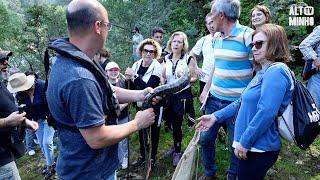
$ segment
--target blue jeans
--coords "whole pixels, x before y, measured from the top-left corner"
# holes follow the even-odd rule
[[[307,84],[307,88],[311,94],[318,108],[319,106],[320,108],[320,72],[318,72],[318,73],[314,75],[309,79]]]
[[[207,131],[201,133],[200,138],[200,142],[202,149],[202,161],[205,168],[205,175],[208,176],[213,176],[216,174],[217,168],[215,161],[215,143],[219,129],[224,126],[227,128],[229,140],[229,144],[231,156],[230,164],[228,172],[228,174],[235,176],[237,175],[238,169],[238,165],[239,161],[238,160],[234,154],[233,148],[231,148],[231,145],[233,141],[234,129],[234,123],[232,118],[221,123],[216,123]],[[210,94],[207,101],[206,106],[206,110],[205,114],[210,114],[225,107],[231,103],[233,102],[219,99],[215,97]]]
[[[126,138],[122,140],[119,143],[118,150],[118,154],[120,162],[121,164],[123,160],[123,158],[128,158],[128,139]],[[130,117],[125,117],[125,118],[118,120],[118,124],[123,124],[128,122],[128,118]]]
[[[25,132],[26,130],[25,142],[27,151],[35,150],[36,145],[34,141],[34,140],[36,137],[35,133],[34,132],[33,133],[31,129],[27,128],[26,128]]]
[[[16,163],[13,161],[0,167],[0,179],[3,180],[21,180],[18,169],[17,168]]]
[[[113,174],[105,178],[107,179],[104,180],[117,180],[117,174],[115,171]]]
[[[36,135],[38,139],[40,147],[45,157],[47,166],[50,166],[54,164],[54,157],[53,142],[54,132],[55,132],[53,128],[49,126],[46,120],[39,120],[38,123],[39,127],[37,131],[36,130]]]

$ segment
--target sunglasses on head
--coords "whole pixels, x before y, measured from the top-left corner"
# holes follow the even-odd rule
[[[153,54],[157,51],[153,50],[143,49],[143,52],[147,54],[148,53]]]
[[[254,47],[257,49],[261,49],[263,44],[267,41],[257,41],[254,43],[255,42],[250,43],[250,48],[252,49]]]

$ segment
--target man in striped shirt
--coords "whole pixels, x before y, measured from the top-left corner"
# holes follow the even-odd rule
[[[212,6],[211,13],[213,14],[212,18],[214,25],[215,32],[220,32],[220,37],[213,39],[212,46],[214,50],[215,65],[211,72],[209,80],[206,84],[200,96],[200,100],[202,103],[206,103],[206,114],[210,114],[223,108],[239,98],[242,92],[245,88],[252,78],[252,63],[249,59],[251,52],[249,45],[251,42],[252,29],[246,26],[240,25],[238,21],[240,14],[240,4],[239,0],[216,0]],[[233,140],[234,124],[232,120],[229,120],[224,123],[216,123],[207,131],[201,133],[200,140],[202,151],[203,162],[205,169],[205,174],[200,179],[215,179],[217,168],[215,162],[215,141],[220,127],[225,126],[228,131],[229,139],[231,144]],[[238,168],[238,160],[231,149],[230,150],[231,155],[230,166],[228,172],[227,179],[236,179]]]

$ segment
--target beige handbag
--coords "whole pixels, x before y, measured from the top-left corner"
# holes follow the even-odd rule
[[[200,132],[196,131],[192,139],[188,145],[181,158],[178,164],[172,177],[172,180],[188,180],[197,179],[197,177],[194,178],[193,177],[195,171],[197,171],[199,154],[199,150],[198,143],[200,136]],[[197,172],[196,175],[197,176]]]

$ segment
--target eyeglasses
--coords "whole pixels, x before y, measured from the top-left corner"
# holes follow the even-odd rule
[[[108,31],[111,31],[112,27],[112,23],[108,22],[98,21],[103,24],[107,27]]]
[[[147,53],[154,54],[155,54],[156,51],[154,50],[143,49],[143,52],[147,54]]]
[[[261,49],[263,44],[267,41],[257,41],[254,43],[255,42],[250,43],[249,47],[252,49],[254,47],[257,49]]]

